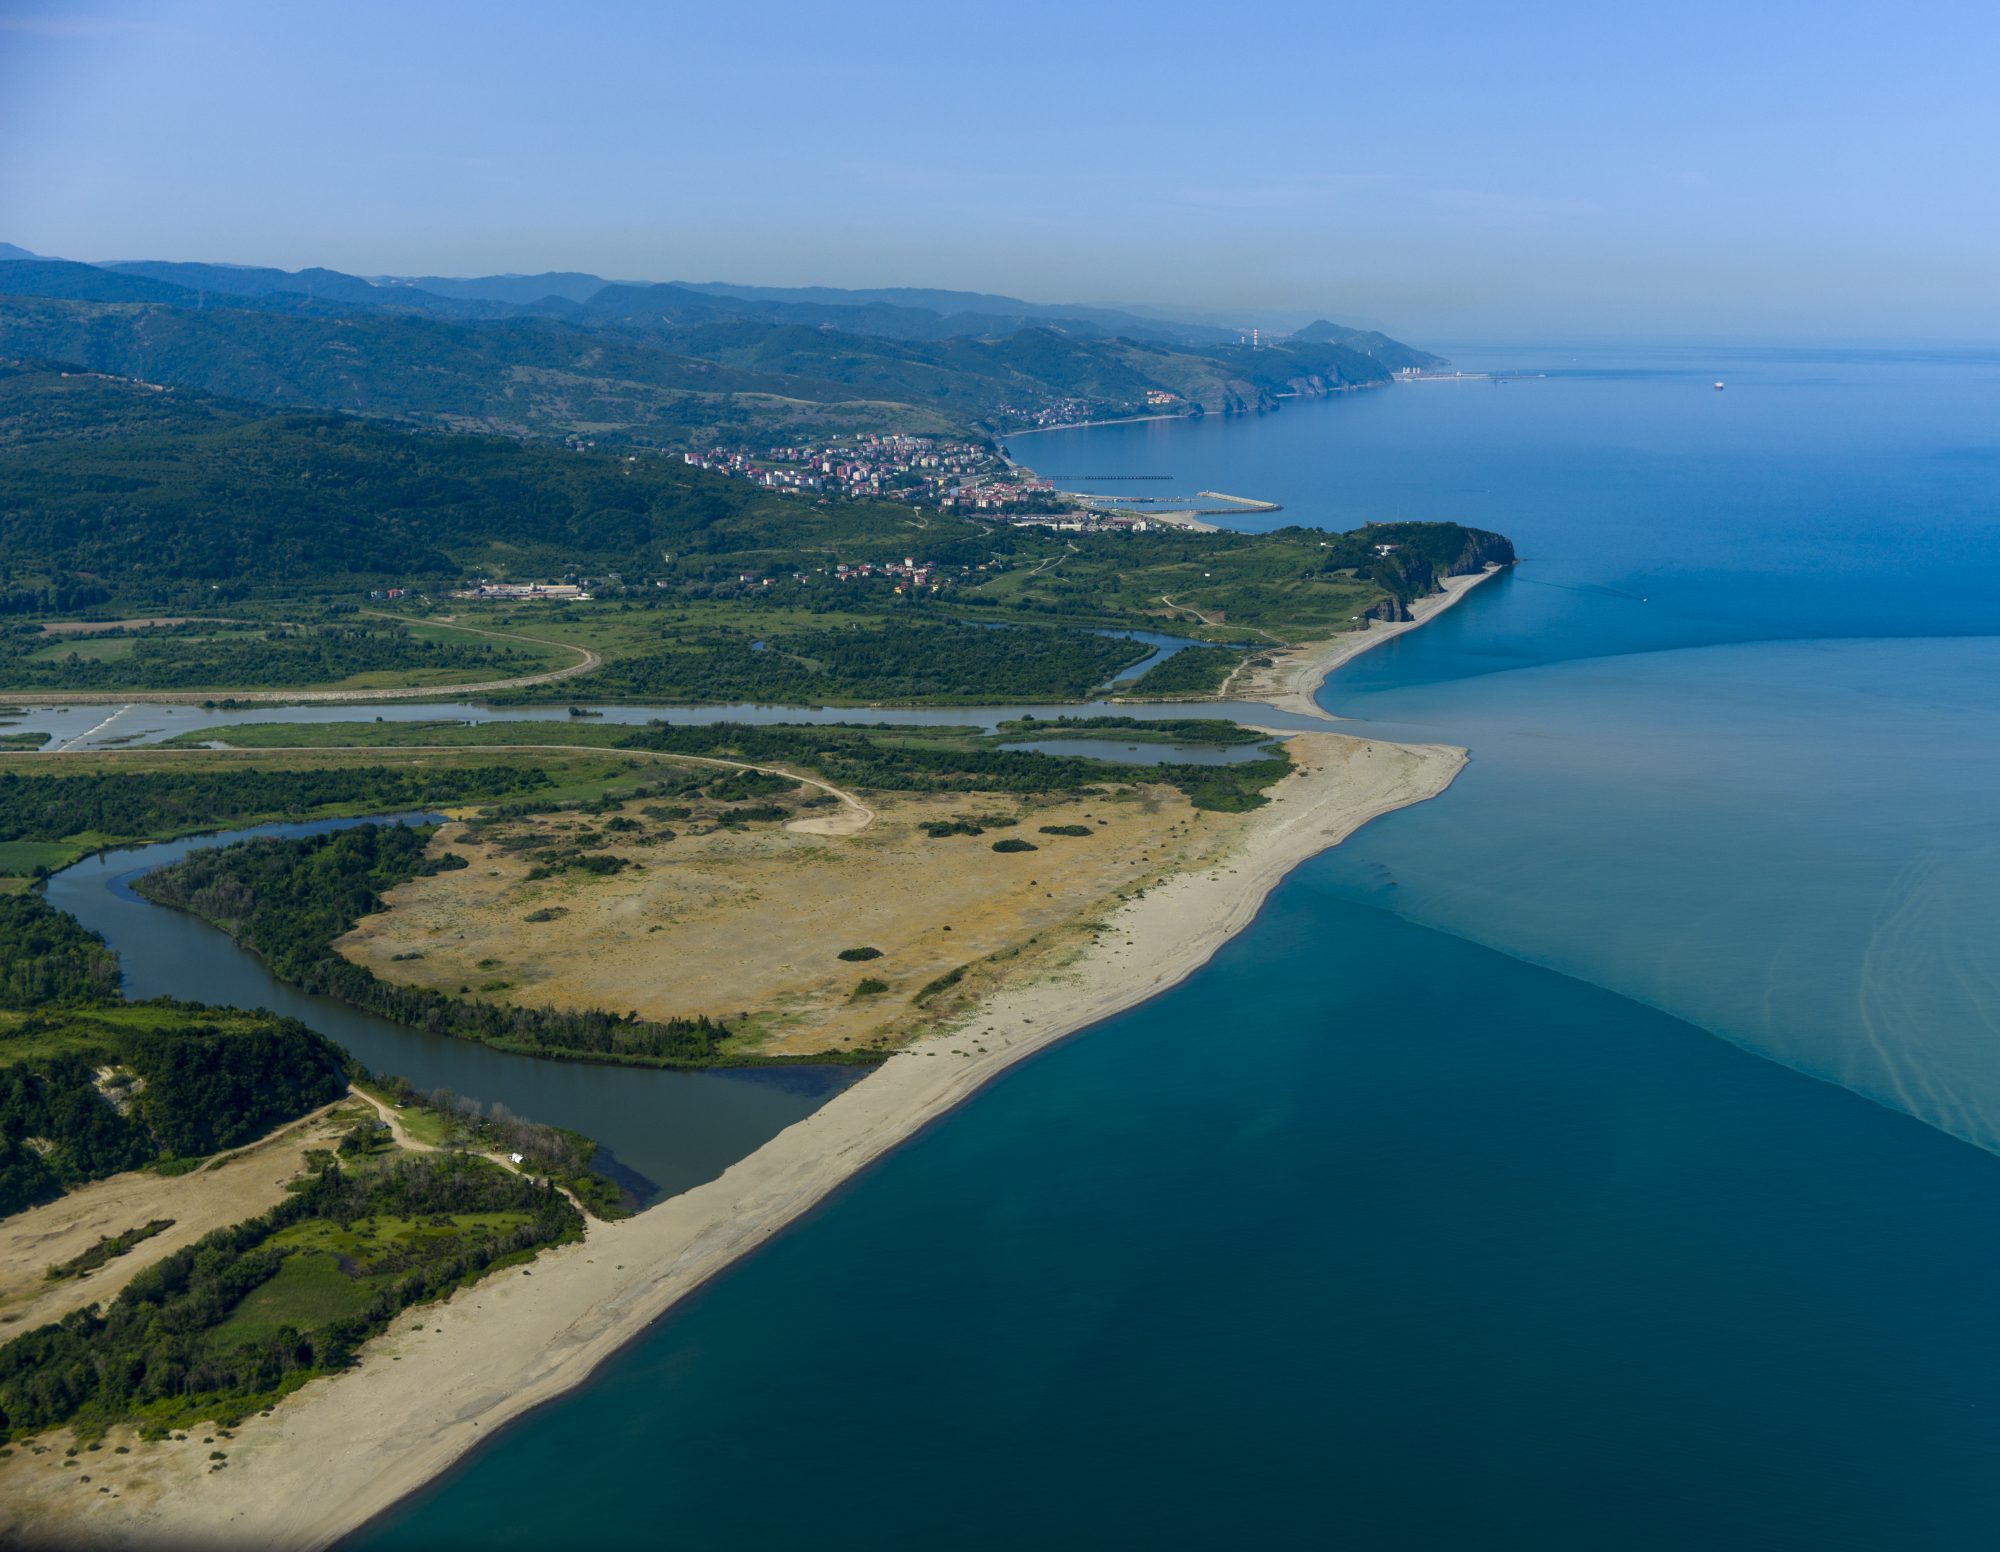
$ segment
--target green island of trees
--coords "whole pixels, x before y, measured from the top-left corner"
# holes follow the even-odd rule
[[[1219,691],[1232,672],[1244,662],[1246,654],[1241,649],[1209,645],[1185,648],[1146,670],[1125,688],[1125,693],[1134,697],[1170,698],[1213,694]]]
[[[48,1268],[45,1276],[48,1281],[59,1281],[81,1276],[98,1269],[147,1240],[173,1227],[175,1219],[154,1219],[113,1235],[100,1236],[97,1242],[82,1252]]]

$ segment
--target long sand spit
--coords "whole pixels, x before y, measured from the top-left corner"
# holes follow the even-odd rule
[[[234,1431],[225,1470],[213,1470],[203,1437],[87,1455],[90,1485],[54,1451],[0,1462],[0,1541],[107,1546],[324,1547],[394,1505],[521,1414],[575,1386],[689,1292],[823,1201],[839,1185],[957,1105],[1022,1057],[1175,986],[1253,919],[1269,891],[1300,862],[1337,843],[1374,817],[1437,796],[1465,764],[1463,749],[1393,744],[1328,733],[1301,735],[1290,744],[1297,765],[1219,863],[1168,879],[1120,906],[1081,957],[1036,982],[1000,993],[952,1032],[910,1047],[714,1180],[624,1222],[591,1225],[586,1241],[540,1257],[529,1273],[505,1271],[439,1305],[404,1313],[349,1372],[314,1383]]]
[[[1292,869],[1377,816],[1442,793],[1465,762],[1464,750],[1310,733],[1291,744],[1299,765],[1222,862],[1171,878],[1118,908],[1095,946],[1059,972],[994,998],[953,1033],[911,1047],[712,1181],[624,1222],[592,1224],[586,1241],[540,1257],[529,1275],[506,1271],[440,1305],[400,1316],[392,1332],[367,1345],[355,1370],[305,1387],[265,1418],[251,1417],[228,1443],[228,1469],[214,1472],[198,1438],[87,1456],[93,1481],[85,1487],[51,1455],[18,1455],[0,1471],[0,1539],[70,1537],[85,1545],[199,1545],[304,1548],[327,1546],[433,1478],[511,1419],[574,1386],[695,1287],[793,1222],[854,1174],[950,1110],[1020,1058],[1178,984],[1252,920],[1269,891]]]

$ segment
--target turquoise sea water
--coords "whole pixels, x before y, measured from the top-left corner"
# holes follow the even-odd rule
[[[2000,1541],[2000,1158],[1994,952],[2000,917],[1999,646],[2000,362],[1974,356],[1543,351],[1460,362],[1550,369],[1543,381],[1403,387],[1232,424],[1138,426],[1022,440],[1016,453],[1049,468],[1146,473],[1286,503],[1273,522],[1452,516],[1512,533],[1525,563],[1434,624],[1360,659],[1323,696],[1372,731],[1466,743],[1474,763],[1447,797],[1380,822],[1281,885],[1257,923],[1189,983],[1019,1067],[637,1341],[585,1388],[528,1419],[356,1543],[367,1547],[596,1545],[1603,1547],[1989,1548]]]

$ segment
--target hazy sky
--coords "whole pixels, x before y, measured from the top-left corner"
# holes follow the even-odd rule
[[[0,238],[61,257],[207,259],[380,273],[588,270],[623,278],[984,288],[1037,299],[1195,305],[1256,321],[1261,310],[1311,309],[1434,340],[1588,334],[2000,338],[2000,4],[1890,4],[1320,3],[707,4],[176,0],[0,0]]]

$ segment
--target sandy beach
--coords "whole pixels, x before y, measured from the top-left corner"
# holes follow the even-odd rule
[[[132,1453],[88,1455],[89,1487],[60,1465],[60,1434],[41,1441],[57,1449],[0,1462],[0,1539],[71,1537],[85,1544],[323,1547],[392,1506],[513,1418],[573,1386],[699,1284],[787,1226],[860,1170],[966,1099],[1014,1061],[1181,982],[1254,917],[1265,896],[1294,867],[1376,817],[1443,792],[1465,761],[1464,751],[1310,733],[1293,741],[1297,766],[1229,855],[1209,869],[1178,875],[1120,907],[1098,942],[1069,964],[981,1006],[957,1031],[912,1046],[713,1181],[624,1222],[592,1225],[586,1241],[539,1258],[530,1277],[506,1272],[421,1313],[405,1313],[350,1372],[313,1384],[235,1431],[226,1471],[213,1472],[201,1439],[141,1446],[121,1432],[107,1443],[133,1445]]]
[[[1459,603],[1472,589],[1506,568],[1492,565],[1483,572],[1444,578],[1441,592],[1419,600],[1410,606],[1410,620],[1393,623],[1370,622],[1366,629],[1274,655],[1273,665],[1265,669],[1247,663],[1236,671],[1212,700],[1257,700],[1297,715],[1338,720],[1319,706],[1313,696],[1326,679],[1342,665],[1394,637],[1414,629]]]
[[[90,1486],[59,1465],[67,1434],[46,1436],[49,1453],[0,1460],[0,1539],[110,1546],[217,1545],[292,1549],[327,1546],[395,1505],[507,1423],[576,1385],[691,1291],[806,1213],[855,1174],[967,1099],[1014,1062],[1181,982],[1254,918],[1267,894],[1295,867],[1377,817],[1443,793],[1465,763],[1465,750],[1442,745],[1401,745],[1329,732],[1295,735],[1288,745],[1296,766],[1218,862],[1173,876],[1118,907],[1098,941],[1034,981],[1001,991],[948,1032],[916,1043],[712,1181],[620,1223],[592,1223],[585,1241],[541,1256],[529,1277],[506,1272],[421,1312],[405,1312],[349,1372],[314,1383],[235,1430],[226,1471],[213,1472],[201,1437],[149,1445],[120,1430],[89,1462]],[[1413,618],[1282,655],[1273,667],[1244,674],[1226,693],[1325,718],[1312,694],[1339,665],[1450,608],[1494,571],[1448,579],[1444,592],[1412,606]]]

